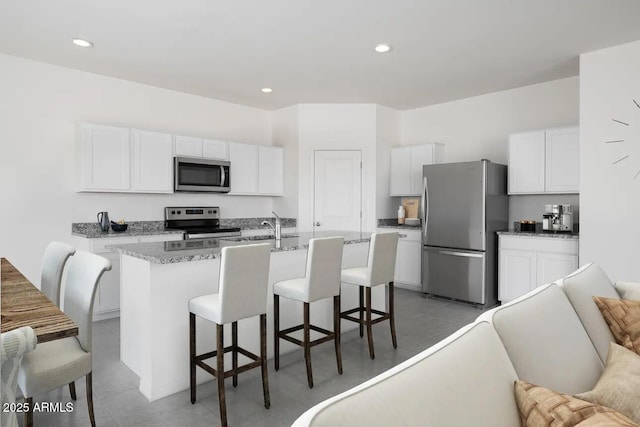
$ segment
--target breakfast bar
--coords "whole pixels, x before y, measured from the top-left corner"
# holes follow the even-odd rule
[[[271,236],[212,238],[109,246],[111,250],[119,253],[121,258],[121,277],[120,284],[121,360],[140,377],[139,390],[150,402],[186,389],[189,385],[189,318],[188,301],[194,297],[217,292],[221,252],[222,247],[268,242],[272,245],[268,295],[272,295],[272,284],[277,281],[304,276],[309,239],[319,237],[342,236],[344,240],[343,268],[365,266],[367,261],[370,233],[342,231],[325,231],[282,236],[278,242]],[[238,325],[241,346],[255,353],[259,352],[258,318],[241,320]],[[197,354],[214,349],[215,330],[210,323],[198,319]],[[311,315],[311,322],[321,327],[332,329],[332,300],[315,303]],[[284,327],[300,323],[302,307],[293,301],[282,300],[280,308],[280,323]],[[358,303],[357,287],[344,286],[342,290],[342,309],[356,307]],[[269,296],[267,305],[268,347],[269,357],[273,357],[273,298]],[[384,287],[373,288],[372,300],[374,308],[384,309],[385,301]],[[284,341],[281,345],[281,353],[293,351],[300,348]],[[197,383],[212,379],[203,372],[198,372]],[[352,322],[345,322],[343,331],[356,327]]]

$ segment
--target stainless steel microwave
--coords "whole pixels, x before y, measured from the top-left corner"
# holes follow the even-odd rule
[[[177,192],[220,192],[225,193],[230,191],[230,162],[222,160],[190,157],[175,157],[174,162],[174,190]]]

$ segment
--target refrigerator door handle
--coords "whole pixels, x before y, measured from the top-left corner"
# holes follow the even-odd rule
[[[472,258],[482,258],[484,254],[485,253],[458,252],[460,251],[458,251],[438,250],[437,252],[444,255],[457,256]]]
[[[423,188],[421,200],[421,214],[422,224],[423,242],[426,242],[426,234],[428,218],[428,197],[427,178],[423,176]]]

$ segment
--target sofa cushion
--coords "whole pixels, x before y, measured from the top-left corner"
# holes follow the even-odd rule
[[[495,330],[486,322],[479,322],[464,327],[444,340],[386,372],[350,390],[320,403],[303,414],[292,426],[350,426],[443,426],[511,427],[519,425],[519,417],[513,392],[513,384],[516,374]]]
[[[579,393],[592,389],[603,371],[604,366],[566,295],[557,285],[553,284],[540,287],[513,301],[483,314],[480,319],[490,319],[500,337],[520,379],[569,394]]]
[[[640,300],[640,283],[634,282],[616,282],[615,285],[616,289],[619,294],[621,298],[631,300]]]
[[[602,313],[602,315],[608,325],[616,340],[619,344],[640,355],[640,301],[594,297],[594,301]]]
[[[603,296],[609,298],[619,298],[616,289],[603,270],[596,263],[589,263],[560,281],[561,285],[587,332],[603,363],[606,361],[610,343],[614,338],[593,300],[593,296]]]
[[[636,423],[640,423],[640,356],[629,350],[615,343],[611,343],[606,366],[604,372],[593,390],[576,396],[577,398],[612,408],[626,415]]]
[[[521,417],[521,423],[522,427],[579,426],[606,426],[610,427],[617,426],[623,426],[630,427],[637,426],[631,419],[613,409],[586,401],[542,387],[522,381],[516,381],[515,388],[516,400]]]

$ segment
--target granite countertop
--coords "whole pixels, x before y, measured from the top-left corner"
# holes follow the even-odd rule
[[[195,239],[173,242],[156,242],[114,245],[107,245],[106,248],[118,253],[142,259],[153,263],[164,264],[213,259],[221,257],[221,247],[244,245],[258,243],[270,243],[272,247],[271,252],[291,251],[308,248],[309,240],[313,238],[324,237],[343,236],[346,244],[352,244],[369,242],[372,233],[347,231],[324,231],[320,232],[306,232],[291,234],[284,234],[278,246],[272,236],[237,237]],[[181,244],[192,246],[186,249],[174,249]]]
[[[403,229],[406,230],[422,230],[422,229],[421,225],[415,225],[417,226],[394,224],[396,225],[378,225],[378,228]]]
[[[579,239],[579,234],[574,232],[569,233],[567,232],[542,231],[538,232],[524,232],[512,230],[505,230],[503,231],[498,231],[497,234],[500,235],[508,235],[528,237],[547,238],[572,239]]]
[[[122,232],[114,232],[111,228],[106,232],[102,232],[99,226],[96,222],[82,223],[72,223],[72,235],[87,238],[103,238],[128,237],[158,235],[182,234],[184,232],[173,229],[165,229],[164,221],[130,221],[127,230]],[[274,218],[264,217],[259,217],[255,218],[226,218],[220,220],[220,227],[237,227],[243,230],[253,230],[260,229],[271,230],[270,226],[265,226],[261,224],[264,221],[272,222]],[[281,218],[281,222],[282,228],[296,228],[297,222],[296,218]]]

